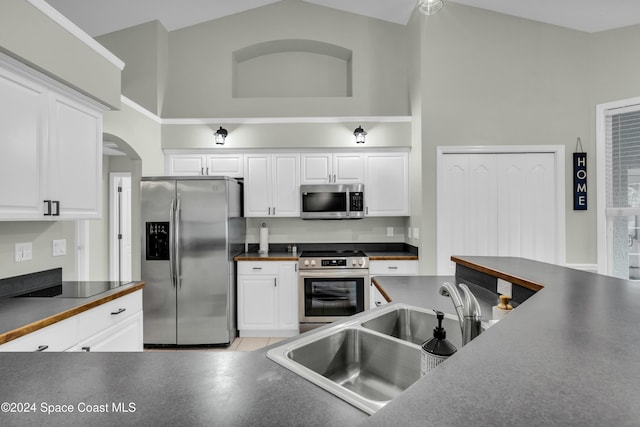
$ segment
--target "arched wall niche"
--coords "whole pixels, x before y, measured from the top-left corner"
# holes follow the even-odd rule
[[[233,52],[233,98],[240,98],[323,97],[352,97],[352,51],[343,47],[319,41],[299,39],[284,39],[264,42],[248,46]]]

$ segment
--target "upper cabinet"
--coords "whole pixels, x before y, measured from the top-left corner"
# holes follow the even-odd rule
[[[243,154],[173,154],[166,156],[166,168],[168,175],[177,176],[226,176],[238,178],[243,178]]]
[[[365,183],[365,216],[376,217],[410,216],[409,191],[409,153],[405,151],[380,151],[370,152],[363,150],[358,152],[338,151],[332,153],[301,150],[297,152],[269,152],[265,150],[257,149],[227,154],[209,153],[205,154],[173,153],[166,153],[166,170],[169,175],[222,175],[244,178],[244,190],[245,196],[244,213],[246,217],[298,217],[300,213],[300,184],[334,184]]]
[[[288,217],[298,217],[300,213],[300,196],[299,192],[300,180],[300,153],[280,153],[276,154],[245,154],[244,193],[244,213],[246,217],[265,217],[269,216]]]
[[[409,185],[408,152],[378,152],[365,154],[365,202],[366,208],[365,215],[370,217],[377,216],[406,216],[410,215],[409,204]]]
[[[0,63],[0,150],[0,219],[5,220],[87,219],[100,217],[101,209],[102,152],[102,113],[95,105],[51,85],[33,75],[8,64]]]
[[[362,183],[364,180],[364,157],[362,153],[302,153],[301,158],[301,184],[353,183]]]

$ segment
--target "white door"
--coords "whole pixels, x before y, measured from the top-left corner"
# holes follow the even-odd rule
[[[272,215],[283,217],[300,217],[300,175],[299,166],[300,162],[299,153],[291,154],[279,154],[273,155],[273,182],[272,193],[273,197],[272,204]]]
[[[131,173],[110,173],[110,231],[110,245],[111,251],[110,262],[111,280],[120,281],[132,281],[132,253],[131,224]]]
[[[514,256],[562,264],[564,251],[564,211],[563,174],[559,172],[564,150],[557,151],[508,153],[442,153],[439,149],[438,162],[437,207],[437,274],[453,275],[456,267],[449,259],[453,255],[486,256]]]

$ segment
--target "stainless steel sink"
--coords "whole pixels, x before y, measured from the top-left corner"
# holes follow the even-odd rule
[[[431,336],[437,322],[434,311],[401,304],[391,304],[372,311],[356,315],[353,319],[309,332],[268,351],[267,357],[366,412],[372,414],[381,408],[420,378],[421,344]],[[458,319],[448,315],[444,318],[448,336],[457,347],[461,348],[461,334]]]
[[[420,378],[420,353],[419,349],[397,343],[384,337],[370,333],[362,329],[349,328],[341,330],[302,347],[292,350],[287,354],[290,359],[331,380],[337,384],[369,400],[378,402],[389,401]]]
[[[433,336],[433,330],[437,325],[437,320],[435,316],[435,312],[412,308],[399,308],[362,323],[362,327],[372,330],[404,340],[415,344],[420,345]],[[446,314],[442,324],[446,331],[448,340],[450,341],[459,349],[462,345],[462,336],[459,322],[456,316]]]

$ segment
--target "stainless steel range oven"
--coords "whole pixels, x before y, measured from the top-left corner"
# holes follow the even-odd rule
[[[362,251],[328,251],[324,252],[304,251],[299,257],[299,308],[300,330],[303,332],[333,321],[361,312],[369,308],[369,259]]]

